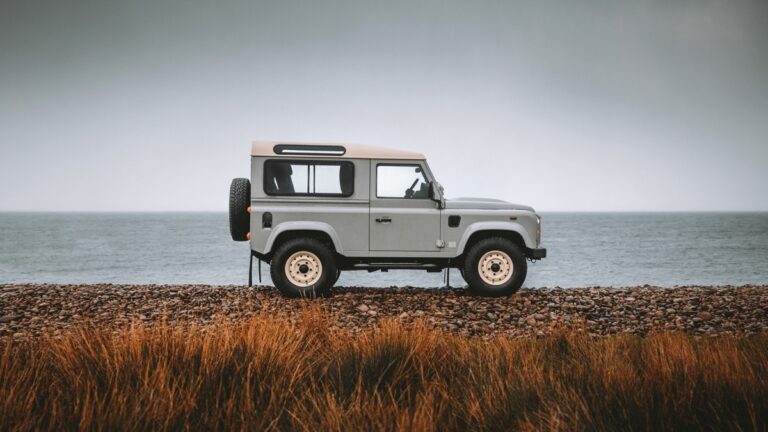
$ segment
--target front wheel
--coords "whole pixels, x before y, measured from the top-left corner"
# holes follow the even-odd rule
[[[466,256],[463,274],[471,290],[477,294],[496,297],[514,294],[523,285],[527,272],[527,264],[524,254],[518,245],[509,240],[498,237],[492,237],[480,241],[471,248]]]
[[[270,266],[271,277],[277,289],[287,297],[298,297],[313,298],[327,294],[338,276],[335,260],[332,251],[325,245],[316,239],[308,238],[299,238],[287,241],[278,247],[275,253]]]

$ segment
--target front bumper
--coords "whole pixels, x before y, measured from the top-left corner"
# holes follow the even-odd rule
[[[537,248],[533,249],[529,249],[528,252],[528,258],[536,260],[541,259],[546,257],[546,248]]]

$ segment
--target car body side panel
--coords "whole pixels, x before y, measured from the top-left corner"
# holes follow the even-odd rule
[[[281,233],[293,231],[317,231],[327,234],[331,239],[335,248],[339,253],[343,253],[343,244],[337,232],[334,227],[327,223],[314,221],[291,221],[289,222],[283,222],[277,225],[275,228],[270,230],[264,249],[266,251],[272,251],[274,247],[274,242]]]
[[[251,249],[262,254],[271,253],[275,237],[286,230],[315,230],[327,233],[333,241],[337,251],[341,253],[360,254],[367,254],[369,249],[368,241],[369,219],[369,160],[345,159],[355,165],[354,187],[353,194],[348,197],[280,196],[269,196],[264,192],[263,179],[263,170],[264,162],[273,158],[265,157],[253,157],[251,177]],[[265,213],[270,213],[272,220],[271,227],[264,227],[263,218]],[[310,157],[305,159],[314,160]]]
[[[332,239],[337,252],[342,253],[368,252],[368,216],[369,212],[367,203],[349,203],[334,205],[330,205],[323,203],[312,204],[298,203],[264,204],[254,203],[253,208],[259,208],[252,213],[252,229],[251,242],[253,250],[265,254],[271,252],[273,242],[277,235],[288,230],[315,230],[327,233]],[[261,226],[261,215],[265,212],[272,213],[273,223],[271,228]]]
[[[384,251],[388,252],[390,256],[399,256],[403,252],[441,252],[438,243],[440,236],[440,216],[441,212],[436,202],[428,198],[377,198],[378,165],[419,165],[425,173],[426,178],[431,181],[432,179],[424,161],[417,160],[407,161],[372,160],[370,170],[370,248],[372,253]]]
[[[347,257],[362,258],[454,258],[465,252],[467,242],[472,234],[485,230],[505,230],[519,233],[527,248],[537,248],[536,232],[538,225],[535,214],[527,210],[488,205],[478,208],[455,208],[438,209],[437,203],[429,201],[430,208],[418,205],[417,200],[395,199],[375,199],[375,164],[382,161],[363,159],[342,159],[351,162],[355,165],[354,193],[348,197],[285,196],[269,196],[264,192],[263,179],[264,161],[274,158],[257,156],[252,158],[251,179],[251,234],[250,245],[252,250],[265,255],[273,251],[275,240],[280,233],[292,230],[312,230],[326,233],[331,239],[337,251]],[[405,228],[414,223],[415,213],[424,218],[421,222],[433,221],[436,226],[419,228],[418,235],[409,235],[407,230],[394,229],[390,234],[386,233],[386,228],[396,228],[401,222]],[[371,227],[376,225],[375,217],[388,216],[392,219],[392,224],[373,236]],[[419,163],[425,168],[429,180],[434,180],[425,161],[403,160],[402,164]],[[451,216],[461,217],[458,227],[450,227],[448,221]],[[271,226],[263,226],[265,212],[271,215]],[[380,242],[378,246],[370,243],[374,237]],[[443,247],[438,246],[437,240],[442,240]],[[333,160],[327,157],[322,160]],[[426,214],[434,214],[434,218]],[[310,160],[317,158],[305,157]]]
[[[465,230],[462,231],[461,237],[457,244],[456,254],[459,255],[464,252],[467,242],[474,233],[493,230],[500,231],[510,231],[518,233],[522,238],[526,247],[532,248],[535,247],[533,240],[524,227],[519,223],[511,221],[488,221],[475,222],[469,223]]]
[[[412,200],[419,202],[394,203],[389,200],[379,200],[371,205],[370,222],[370,251],[388,251],[394,254],[407,251],[439,252],[438,243],[440,236],[440,211],[430,200]],[[377,222],[383,219],[389,221],[385,223]]]

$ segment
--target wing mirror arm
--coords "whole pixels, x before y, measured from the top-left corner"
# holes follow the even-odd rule
[[[442,187],[436,181],[431,181],[429,184],[429,196],[431,200],[435,201],[438,205],[438,209],[445,209],[445,202],[444,198],[442,194]]]

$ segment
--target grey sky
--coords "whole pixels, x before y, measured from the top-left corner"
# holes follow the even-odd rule
[[[367,143],[424,152],[449,196],[491,196],[528,204],[542,210],[768,210],[768,1],[538,1],[317,2],[103,1],[0,0],[0,210],[226,210],[229,179],[248,175],[249,145],[253,139]]]

